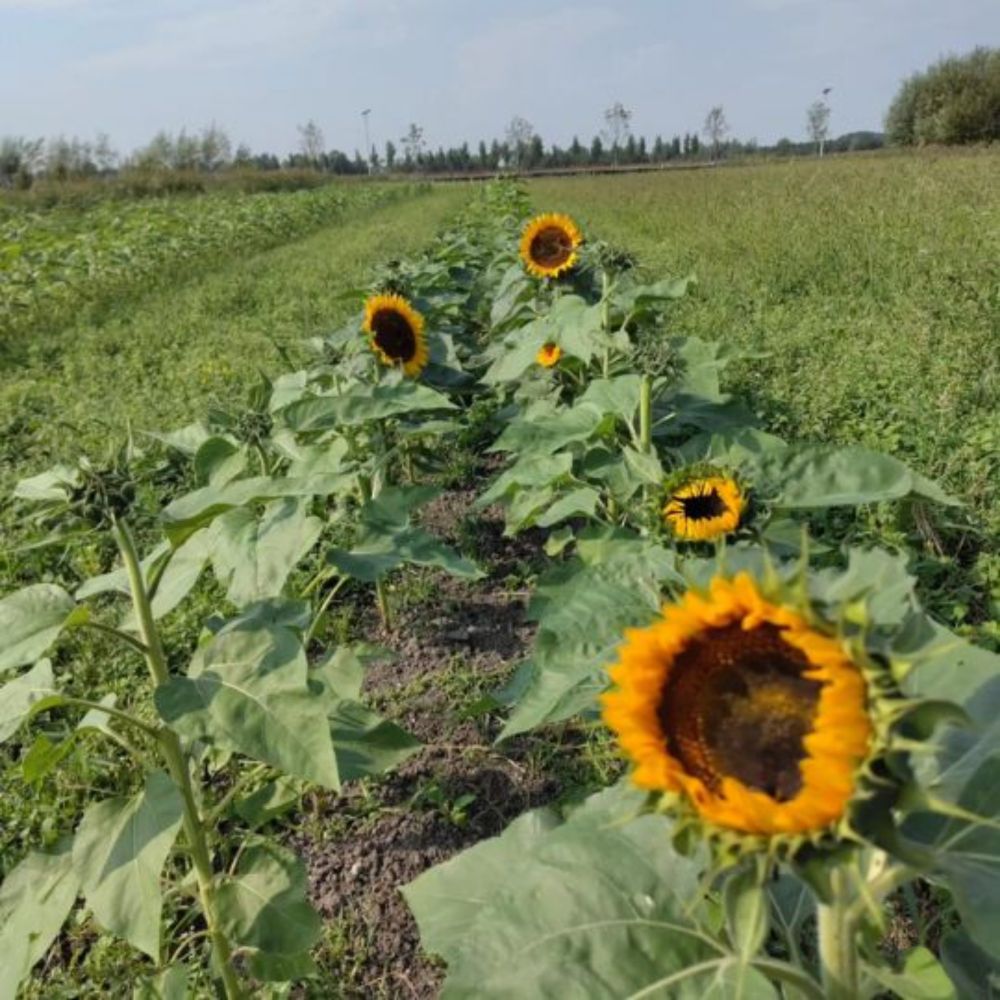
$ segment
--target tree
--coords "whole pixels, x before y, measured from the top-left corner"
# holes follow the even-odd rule
[[[964,56],[943,59],[903,82],[887,113],[886,130],[888,141],[898,145],[925,144],[929,143],[958,144],[1000,140],[1000,50],[981,47]]]
[[[809,137],[816,147],[819,157],[823,156],[826,141],[829,134],[829,124],[831,111],[829,106],[824,99],[817,99],[807,108],[807,124]]]
[[[325,142],[323,133],[319,126],[311,119],[303,126],[298,126],[299,136],[299,149],[309,165],[315,168],[319,166],[320,160],[324,150]]]
[[[600,136],[595,136],[592,142],[590,150],[590,163],[593,165],[600,165],[604,160],[604,151],[602,141]]]
[[[406,135],[401,138],[400,142],[404,152],[404,160],[409,165],[417,164],[421,161],[425,145],[424,136],[424,129],[415,123],[411,123]]]
[[[632,114],[620,101],[617,101],[604,111],[605,127],[603,131],[604,138],[611,146],[613,161],[617,166],[619,148],[629,134]]]
[[[231,142],[226,132],[214,122],[202,130],[199,142],[198,166],[203,170],[212,171],[219,169],[227,165],[231,160]]]
[[[396,156],[396,148],[391,140],[387,140],[385,144],[385,161],[387,171],[391,172],[394,168]]]
[[[711,145],[713,162],[718,159],[722,141],[730,129],[726,120],[723,107],[719,105],[711,108],[706,117],[703,128],[703,133]]]
[[[530,160],[531,154],[531,144],[536,137],[534,128],[526,119],[516,115],[508,124],[505,130],[505,140],[510,152],[511,165],[516,169],[522,166],[526,160]]]

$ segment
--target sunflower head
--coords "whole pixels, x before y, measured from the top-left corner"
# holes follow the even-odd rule
[[[520,245],[520,256],[528,271],[535,276],[543,278],[555,278],[573,268],[578,260],[578,249],[582,242],[582,234],[572,219],[564,214],[548,213],[533,218],[523,230]]]
[[[711,470],[691,470],[683,474],[676,480],[667,484],[667,497],[661,512],[664,521],[676,539],[686,541],[707,541],[719,539],[735,531],[739,525],[747,504],[745,492],[738,481],[731,475]]]
[[[550,368],[556,365],[561,358],[563,353],[560,346],[551,342],[546,342],[540,349],[536,356],[536,361],[543,367]]]
[[[663,606],[660,616],[648,627],[629,630],[610,673],[615,687],[602,697],[604,722],[616,733],[623,752],[633,765],[633,783],[683,807],[689,816],[720,832],[770,841],[774,838],[817,838],[836,830],[857,792],[860,771],[872,753],[874,740],[870,691],[864,667],[833,635],[813,624],[796,607],[768,600],[748,573],[714,577],[705,596],[689,590],[680,602]]]
[[[377,294],[366,300],[362,330],[368,335],[372,349],[382,362],[388,365],[400,365],[407,376],[417,377],[426,365],[429,355],[424,329],[424,317],[402,296],[395,294]]]

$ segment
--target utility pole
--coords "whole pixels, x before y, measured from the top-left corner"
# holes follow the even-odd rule
[[[368,164],[368,171],[370,175],[372,169],[371,158],[371,146],[369,136],[369,116],[371,112],[371,108],[366,108],[360,113],[363,119],[365,139],[365,157]]]

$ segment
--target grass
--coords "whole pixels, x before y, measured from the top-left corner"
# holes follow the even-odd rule
[[[696,274],[699,284],[672,314],[676,331],[727,341],[747,352],[729,371],[728,388],[749,398],[769,429],[792,438],[861,443],[890,452],[940,482],[968,505],[969,516],[937,519],[927,543],[947,580],[937,610],[956,622],[987,619],[1000,613],[1000,499],[995,488],[1000,469],[1000,350],[1000,187],[996,183],[1000,153],[841,157],[743,168],[533,181],[529,190],[538,209],[569,211],[590,235],[627,247],[653,276]],[[969,591],[992,592],[992,608]]]
[[[303,339],[330,329],[360,307],[358,299],[344,294],[365,283],[374,264],[411,252],[422,245],[467,196],[466,187],[444,187],[416,199],[383,208],[250,258],[228,257],[217,269],[135,301],[126,295],[92,318],[61,328],[39,328],[0,374],[0,485],[6,495],[15,478],[84,452],[104,453],[110,435],[120,434],[128,421],[135,430],[166,430],[198,418],[208,405],[229,403],[243,394],[261,370],[273,376],[286,368],[281,350],[303,359]]]

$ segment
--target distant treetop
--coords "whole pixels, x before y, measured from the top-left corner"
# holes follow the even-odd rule
[[[1000,50],[981,47],[962,57],[951,56],[937,62],[923,72],[915,74],[903,82],[887,113],[886,132],[890,142],[897,145],[932,144],[962,144],[1000,140]]]

